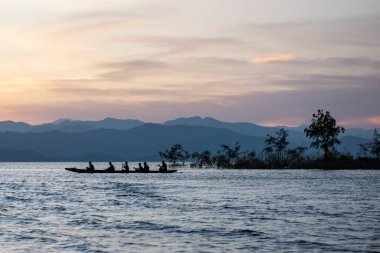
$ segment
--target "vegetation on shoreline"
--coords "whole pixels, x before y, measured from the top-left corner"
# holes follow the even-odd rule
[[[344,133],[345,129],[340,126],[336,126],[336,121],[331,115],[329,111],[318,110],[316,114],[313,114],[310,125],[304,130],[306,136],[312,140],[310,147],[318,150],[322,150],[324,156],[311,156],[306,153],[309,147],[296,147],[289,150],[288,132],[282,128],[273,136],[268,134],[265,140],[266,146],[258,156],[255,151],[250,150],[242,151],[238,142],[233,146],[222,144],[216,154],[213,154],[207,150],[200,152],[195,152],[191,154],[183,148],[181,144],[176,144],[162,152],[159,152],[160,156],[171,163],[171,166],[180,166],[185,164],[185,161],[191,161],[191,167],[198,168],[208,168],[213,167],[220,168],[243,169],[279,169],[283,168],[290,169],[380,169],[380,135],[375,128],[372,142],[360,145],[360,153],[355,157],[350,154],[342,154],[337,151],[336,146],[340,144],[338,137],[340,133]]]

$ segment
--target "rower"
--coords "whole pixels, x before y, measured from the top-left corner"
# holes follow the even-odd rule
[[[149,165],[148,167],[147,162],[144,162],[143,172],[144,171],[145,172],[149,172]]]
[[[122,165],[123,171],[129,172],[129,168],[128,161],[124,161],[126,162]]]
[[[110,162],[109,163],[109,167],[105,170],[108,171],[113,171],[111,172],[115,171],[115,169],[114,165]]]
[[[159,167],[159,171],[162,172],[167,172],[167,165],[164,160],[163,162],[162,160],[162,165],[158,165]]]
[[[86,167],[86,170],[91,172],[95,170],[95,168],[91,161],[89,161],[89,165],[90,166]]]
[[[137,164],[140,166],[137,168],[134,167],[135,171],[137,171],[142,172],[144,168],[142,167],[141,163]]]

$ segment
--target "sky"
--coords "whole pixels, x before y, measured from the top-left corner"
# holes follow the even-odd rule
[[[226,121],[242,121],[271,126],[278,125],[296,126],[310,122],[311,116],[319,108],[329,110],[341,125],[348,127],[374,128],[380,125],[380,0],[374,0],[173,0],[14,0],[10,1],[0,0],[0,121],[9,120],[36,123],[50,122],[60,118],[94,120],[108,117],[123,118],[135,118],[150,122],[161,122],[179,117],[200,116],[209,116]]]

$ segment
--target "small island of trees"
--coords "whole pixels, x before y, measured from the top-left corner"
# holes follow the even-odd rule
[[[311,140],[310,147],[305,147],[302,146],[289,149],[288,131],[283,128],[276,132],[274,136],[268,134],[265,139],[266,146],[262,151],[262,155],[259,157],[256,152],[251,150],[241,151],[241,145],[237,143],[233,146],[222,144],[219,150],[214,154],[207,150],[200,152],[194,152],[191,154],[183,148],[182,144],[176,144],[166,150],[159,153],[162,158],[170,162],[170,166],[184,166],[186,161],[191,162],[190,166],[196,168],[209,168],[213,167],[220,168],[243,169],[279,169],[283,168],[292,169],[380,169],[380,135],[375,128],[373,139],[370,143],[360,144],[360,153],[355,157],[350,154],[342,154],[337,151],[336,146],[341,143],[338,138],[339,134],[345,132],[344,128],[336,125],[336,121],[329,112],[320,109],[312,117],[310,125],[304,129],[305,135]],[[310,148],[323,151],[323,156],[312,156],[306,152]]]

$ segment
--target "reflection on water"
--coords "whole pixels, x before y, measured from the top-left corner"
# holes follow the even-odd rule
[[[83,166],[87,164],[53,163],[0,163],[0,252],[142,252],[231,252],[316,251],[348,251],[361,252],[376,251],[380,249],[380,173],[376,171],[289,171],[273,170],[249,171],[181,169],[179,173],[169,174],[80,174],[64,171],[64,167]],[[108,164],[97,164],[100,169]]]

